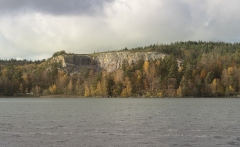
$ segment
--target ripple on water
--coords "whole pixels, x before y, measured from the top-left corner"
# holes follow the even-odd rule
[[[196,147],[211,146],[217,145],[221,147],[229,146],[240,147],[240,135],[239,137],[240,128],[238,124],[240,121],[240,114],[239,110],[240,106],[239,100],[235,99],[142,99],[45,99],[43,104],[40,99],[35,103],[28,101],[35,101],[30,99],[26,100],[12,99],[10,103],[4,103],[0,108],[0,146],[22,147],[39,146],[45,147],[52,146],[66,147],[64,146],[154,146],[168,147],[192,146]]]

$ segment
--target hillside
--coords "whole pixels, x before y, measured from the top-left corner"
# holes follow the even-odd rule
[[[67,55],[69,54],[60,55],[52,58],[51,61],[54,62],[61,62],[63,68],[68,72],[80,72],[82,68],[89,69],[94,69],[95,71],[99,71],[104,70],[108,72],[113,72],[116,70],[121,68],[123,63],[126,62],[130,65],[136,63],[140,60],[147,61],[160,59],[165,57],[168,55],[164,54],[155,52],[136,52],[134,53],[126,51],[124,52],[119,52],[99,53],[98,55],[94,56],[89,55],[73,54]]]
[[[1,60],[0,73],[0,95],[4,96],[9,95],[22,96],[28,94],[35,96],[48,95],[73,95],[79,97],[172,97],[221,97],[238,96],[240,88],[240,44],[236,43],[190,41],[186,42],[178,42],[165,45],[152,45],[130,49],[127,48],[117,51],[89,54],[68,54],[64,51],[54,53],[52,57],[46,60],[38,61],[31,61]]]

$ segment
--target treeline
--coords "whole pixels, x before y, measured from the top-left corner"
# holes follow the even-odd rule
[[[0,73],[0,95],[9,95],[25,93],[32,93],[35,95],[75,95],[89,97],[219,97],[238,96],[240,89],[240,44],[236,43],[189,41],[187,42],[178,42],[167,45],[153,45],[135,48],[130,50],[124,49],[132,52],[145,51],[152,51],[170,54],[167,58],[150,61],[139,60],[138,62],[129,64],[125,60],[121,68],[111,73],[104,71],[98,72],[94,70],[83,69],[79,72],[72,75],[64,70],[59,63],[47,61],[45,62],[20,65],[9,64],[5,66],[1,66]],[[61,54],[64,52],[58,52],[54,55]]]
[[[240,51],[240,43],[235,43],[219,42],[215,42],[209,41],[211,42],[199,41],[188,41],[184,42],[180,41],[181,42],[177,42],[169,44],[155,44],[143,47],[139,47],[133,48],[129,51],[152,51],[169,54],[173,54],[176,58],[181,59],[196,59],[202,55],[203,54],[209,53],[213,52],[221,54],[221,55],[232,54],[236,53],[236,51]],[[122,49],[125,50],[129,50],[127,49]]]
[[[25,59],[21,60],[13,59],[14,58],[10,59],[0,59],[0,65],[1,67],[11,65],[20,66],[30,64],[39,64],[46,61],[45,59],[41,60],[36,60],[34,61]]]

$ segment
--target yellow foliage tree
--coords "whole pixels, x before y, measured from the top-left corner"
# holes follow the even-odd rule
[[[235,91],[233,87],[230,85],[229,88],[229,92],[234,92]]]
[[[129,82],[128,80],[126,89],[127,91],[127,95],[130,96],[132,95],[132,85],[130,80]]]
[[[149,68],[150,64],[148,61],[145,61],[143,65],[143,69],[147,74],[149,72]]]
[[[121,97],[128,97],[127,90],[127,88],[125,88],[122,90]]]
[[[212,83],[212,92],[215,96],[217,92],[217,79],[215,78]]]
[[[69,82],[68,87],[67,85],[68,93],[68,94],[72,94],[73,89],[72,78]]]
[[[101,86],[101,82],[99,81],[98,80],[96,91],[95,89],[95,94],[98,96],[102,96]]]
[[[228,70],[228,75],[233,75],[234,72],[234,68],[233,67],[229,67]]]
[[[157,93],[158,97],[163,97],[163,93],[161,92],[159,92]]]
[[[85,87],[85,91],[84,95],[85,97],[89,97],[90,95],[90,90],[88,86],[86,84]]]
[[[122,69],[118,69],[116,72],[114,77],[114,81],[119,82],[117,81],[121,81],[122,83],[124,76],[124,71]]]
[[[224,93],[224,87],[221,85],[220,80],[215,78],[212,83],[211,86],[211,90],[212,94],[216,96],[223,95]],[[230,88],[229,89],[230,91]]]
[[[49,92],[52,94],[57,94],[57,86],[55,84],[50,87],[49,88]]]
[[[180,85],[179,88],[177,90],[177,95],[178,97],[182,97],[182,89]]]
[[[90,92],[92,96],[96,96],[96,91],[92,85],[90,88]]]

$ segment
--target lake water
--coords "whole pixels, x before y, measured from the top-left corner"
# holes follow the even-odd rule
[[[182,147],[192,146],[195,147],[230,147],[240,147],[240,99],[201,98],[197,99],[178,98],[164,99],[154,99],[132,98],[127,99],[115,98],[111,99],[105,98],[80,98],[78,99],[70,98],[0,98],[0,147],[30,147],[34,146],[49,147],[68,147],[72,146],[107,147],[147,147]]]

